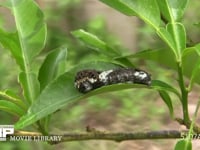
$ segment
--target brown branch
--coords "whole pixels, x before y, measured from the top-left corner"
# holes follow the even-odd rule
[[[173,130],[168,130],[170,131],[164,130],[162,131],[155,131],[143,132],[125,133],[118,133],[100,132],[85,133],[79,134],[74,134],[68,133],[70,134],[64,134],[62,140],[65,141],[73,141],[78,139],[79,140],[112,140],[118,142],[120,142],[128,140],[137,140],[154,139],[168,139],[181,138],[181,135],[184,133],[179,131]]]
[[[98,131],[94,130],[96,131],[90,131],[82,133],[69,133],[58,135],[54,135],[42,136],[42,134],[37,132],[17,131],[12,135],[10,135],[8,139],[12,141],[17,140],[15,139],[30,141],[46,141],[50,143],[51,144],[57,144],[63,142],[75,141],[90,140],[110,140],[114,141],[119,142],[130,140],[144,140],[149,139],[147,140],[156,139],[173,139],[182,138],[186,137],[187,133],[187,131],[167,130],[155,131],[143,132],[123,133],[114,133],[102,131]],[[22,137],[21,139],[19,138]]]
[[[89,126],[86,127],[86,132],[80,133],[69,133],[57,135],[53,134],[51,134],[47,136],[42,135],[42,133],[36,132],[21,131],[17,131],[12,135],[10,135],[8,139],[13,140],[18,140],[46,141],[50,143],[51,144],[57,144],[63,142],[77,141],[90,140],[109,140],[119,142],[130,140],[142,140],[163,139],[175,139],[186,138],[189,134],[188,131],[167,130],[156,131],[140,132],[132,132],[126,133],[122,132],[112,133],[114,132],[99,131],[94,128],[92,128]],[[192,134],[194,135],[189,135],[191,137],[195,139],[200,139],[200,127],[195,124],[193,129],[196,133]],[[180,124],[184,125],[189,129],[191,125],[191,121],[187,122],[184,122],[184,120],[180,118],[176,118],[175,120]]]

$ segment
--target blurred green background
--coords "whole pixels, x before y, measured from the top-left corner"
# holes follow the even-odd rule
[[[45,14],[46,19],[48,26],[48,33],[47,44],[45,48],[38,58],[37,64],[40,64],[47,52],[63,45],[68,46],[68,54],[66,62],[66,68],[69,68],[79,63],[95,60],[101,60],[105,57],[84,46],[71,35],[70,32],[77,29],[82,28],[96,35],[101,39],[107,42],[115,48],[120,50],[125,54],[133,53],[136,51],[155,48],[161,48],[162,44],[152,29],[147,26],[135,17],[127,17],[110,8],[98,1],[90,0],[36,0]],[[87,125],[102,130],[107,130],[113,132],[125,132],[144,131],[152,129],[156,130],[161,129],[178,129],[179,125],[171,120],[166,106],[155,91],[140,89],[126,90],[98,95],[81,101],[70,104],[53,115],[50,128],[51,133],[58,134],[65,132],[75,132],[84,131]],[[7,149],[22,150],[20,149],[41,150],[46,149],[51,150],[55,149],[60,150],[64,149],[75,150],[93,150],[94,148],[98,150],[125,150],[140,149],[157,150],[161,149],[164,150],[172,149],[176,140],[158,140],[156,141],[131,141],[120,143],[105,141],[83,141],[63,143],[54,146],[41,142],[10,142],[0,143],[0,148],[7,150]],[[15,62],[8,51],[0,48],[0,75],[1,79],[0,90],[11,89],[17,93],[21,93],[20,87],[17,81],[18,68],[16,67]],[[189,4],[184,20],[189,40],[195,43],[199,41],[199,23],[200,15],[198,11],[200,4],[197,0],[193,0]],[[144,60],[133,60],[135,64],[138,68],[143,68],[152,74],[152,78],[157,79],[164,80],[168,82],[173,83],[174,72],[165,66],[161,66],[152,62]],[[14,31],[14,23],[10,12],[3,8],[0,8],[0,26],[8,31]],[[0,111],[0,124],[13,124],[17,119],[8,114]],[[180,105],[174,99],[174,105]],[[36,68],[39,65],[35,64]]]

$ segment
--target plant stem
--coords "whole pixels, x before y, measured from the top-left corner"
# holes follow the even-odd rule
[[[45,129],[44,124],[43,126],[39,120],[38,123],[37,121],[38,129],[42,134],[43,135],[48,135],[48,133]]]
[[[187,127],[187,129],[190,129],[192,122],[193,121],[185,122],[183,119],[179,118],[175,118],[175,119],[178,123]],[[196,124],[194,122],[193,127],[194,132],[200,134],[200,127]]]
[[[178,76],[179,80],[178,81],[181,91],[181,98],[183,113],[184,122],[189,122],[190,120],[188,110],[188,91],[185,85],[184,80],[182,66],[181,62],[179,62],[177,63],[178,69]]]

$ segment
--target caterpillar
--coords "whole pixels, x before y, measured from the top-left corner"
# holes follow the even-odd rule
[[[95,89],[99,88],[103,86],[121,83],[130,83],[143,84],[149,86],[151,83],[151,75],[145,71],[139,69],[131,68],[117,68],[119,69],[114,69],[103,71],[99,71],[92,69],[82,70],[78,72],[77,73],[75,77],[75,88],[79,90],[78,91],[82,93],[86,93]]]

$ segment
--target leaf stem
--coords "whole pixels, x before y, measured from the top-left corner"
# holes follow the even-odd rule
[[[188,110],[188,91],[185,85],[184,80],[182,66],[181,62],[179,62],[177,63],[178,69],[178,76],[179,80],[178,81],[181,92],[181,98],[183,113],[184,122],[189,122],[190,120]]]

